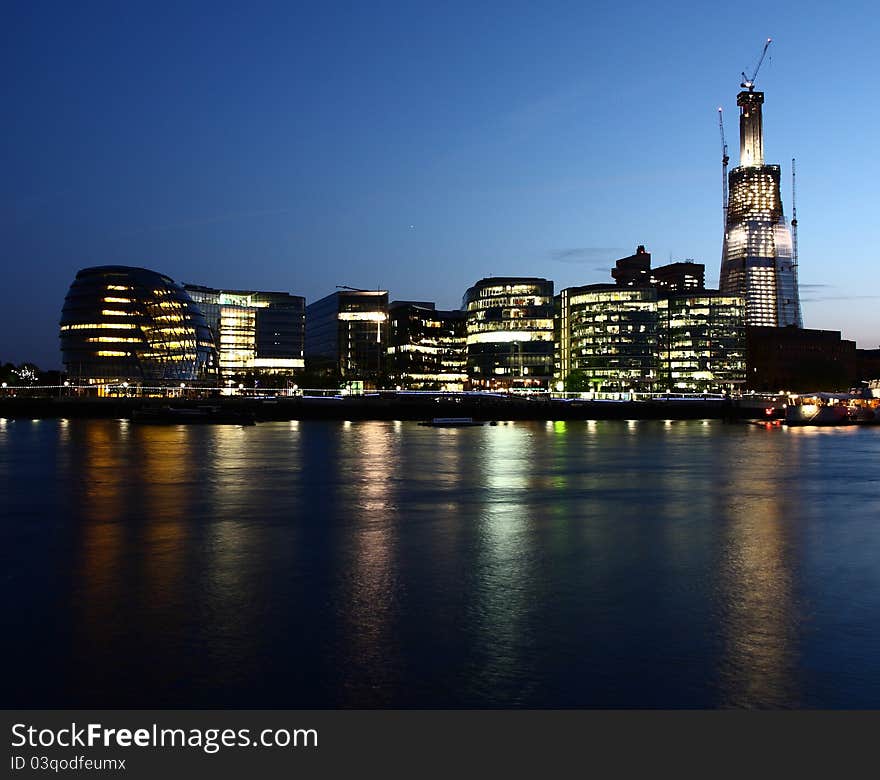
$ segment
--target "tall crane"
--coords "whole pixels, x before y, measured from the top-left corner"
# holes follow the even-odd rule
[[[796,177],[795,158],[792,158],[792,217],[791,221],[792,247],[792,266],[793,288],[797,296],[798,289],[798,225],[796,203]],[[794,313],[796,322],[798,327],[802,327],[803,318],[800,306],[799,295],[796,299],[798,308]]]
[[[743,78],[741,85],[742,88],[746,88],[750,91],[753,91],[756,78],[759,70],[764,59],[772,39],[768,38],[765,44],[761,55],[755,68],[754,72],[751,77],[748,77],[745,72],[741,74]]]
[[[719,125],[722,147],[722,193],[723,215],[723,229],[726,235],[728,209],[728,165],[729,161],[728,148],[725,137],[723,122],[723,111],[721,107],[718,108]]]
[[[798,262],[798,244],[797,229],[798,225],[796,205],[796,177],[795,158],[792,158],[792,167],[791,171],[792,179],[792,217],[791,221],[792,243],[792,264],[793,268],[797,268]]]

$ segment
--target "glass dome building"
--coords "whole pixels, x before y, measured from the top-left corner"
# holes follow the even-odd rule
[[[79,382],[103,383],[123,380],[141,383],[156,383],[217,380],[217,360],[212,335],[202,312],[182,287],[166,276],[147,269],[123,266],[101,266],[79,270],[66,296],[60,321],[60,338],[63,361],[69,377]]]

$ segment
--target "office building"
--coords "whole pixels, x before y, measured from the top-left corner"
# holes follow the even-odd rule
[[[553,337],[553,282],[542,278],[524,277],[494,277],[480,280],[467,290],[463,298],[462,309],[466,312],[467,370],[471,384],[475,389],[548,387],[553,373],[554,342]]]
[[[627,287],[653,286],[662,291],[671,292],[680,292],[705,289],[705,265],[691,260],[673,262],[664,266],[652,267],[652,254],[646,251],[645,245],[639,245],[633,255],[618,260],[610,273],[618,286]]]
[[[460,310],[437,310],[433,302],[394,301],[389,306],[389,338],[387,352],[387,365],[390,384],[408,389],[457,391],[464,389],[467,379],[466,313]]]
[[[388,340],[388,292],[383,290],[363,290],[345,289],[333,293],[311,304],[306,307],[306,359],[310,373],[326,374],[326,378],[345,384],[357,383],[357,387],[372,388],[381,387],[387,384],[386,367]]]
[[[840,332],[811,329],[763,327],[746,328],[747,348],[747,387],[752,390],[776,392],[781,390],[806,392],[825,391],[847,391],[859,380],[868,377],[858,377],[859,361],[855,342],[842,339]]]
[[[563,289],[556,297],[556,361],[554,381],[560,388],[574,372],[582,373],[593,392],[620,393],[633,391],[652,392],[658,378],[658,292],[649,285],[630,287],[606,284],[598,284]]]
[[[651,392],[715,392],[740,390],[745,381],[745,350],[744,299],[704,288],[704,265],[685,260],[652,269],[651,256],[641,244],[635,254],[618,260],[612,273],[616,285],[601,284],[563,289],[556,298],[556,348],[554,385],[558,390],[577,384],[580,389],[606,393]]]
[[[185,289],[203,312],[211,329],[218,354],[221,374],[226,382],[246,375],[269,374],[292,376],[304,369],[305,313],[304,298],[283,292],[271,292],[218,289],[195,285],[185,285]]]
[[[737,392],[742,390],[746,380],[746,348],[743,299],[735,296],[723,296],[718,291],[704,290],[685,293],[661,294],[658,303],[659,389],[674,392]]]

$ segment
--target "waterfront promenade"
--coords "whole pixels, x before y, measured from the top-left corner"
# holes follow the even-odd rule
[[[437,417],[472,417],[478,420],[635,419],[747,419],[780,417],[783,413],[781,400],[761,397],[726,398],[719,396],[674,396],[652,395],[636,396],[635,400],[558,397],[547,394],[522,395],[501,393],[417,393],[389,391],[359,395],[236,396],[157,398],[88,398],[65,396],[18,396],[0,398],[0,417],[41,419],[50,418],[128,418],[137,409],[172,405],[176,408],[194,408],[208,404],[230,410],[252,413],[258,421],[309,419],[354,420],[427,420]]]

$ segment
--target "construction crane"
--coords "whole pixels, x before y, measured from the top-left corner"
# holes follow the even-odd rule
[[[795,158],[792,158],[792,167],[791,171],[792,179],[792,217],[791,221],[792,243],[792,265],[795,269],[798,264],[798,246],[797,229],[798,225],[796,205],[796,177]]]
[[[728,175],[727,173],[729,160],[728,149],[725,136],[723,124],[723,111],[720,106],[718,109],[719,125],[722,147],[722,193],[723,215],[723,229],[726,235],[728,209]]]
[[[792,283],[794,291],[798,291],[798,225],[796,203],[796,175],[795,158],[792,158],[792,217],[791,222],[792,248]],[[798,327],[802,327],[803,320],[799,297],[796,300],[798,305],[794,315]]]
[[[745,72],[742,72],[743,80],[741,84],[741,88],[746,88],[750,91],[753,91],[756,78],[759,70],[767,52],[768,48],[772,41],[772,39],[768,38],[765,44],[761,55],[756,66],[752,76],[748,77]]]
[[[336,285],[336,288],[340,289],[344,289],[353,291],[362,292],[368,292],[370,291],[345,285]]]

